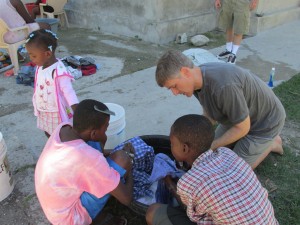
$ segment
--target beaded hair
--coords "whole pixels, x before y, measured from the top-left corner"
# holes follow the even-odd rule
[[[54,52],[57,46],[57,39],[58,41],[57,35],[53,32],[49,30],[44,29],[40,29],[29,34],[29,35],[26,40],[26,45],[29,44],[35,44],[42,48],[46,51],[47,50],[51,50],[49,51]]]

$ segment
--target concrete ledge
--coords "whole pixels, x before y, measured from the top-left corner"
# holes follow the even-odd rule
[[[167,43],[175,40],[177,33],[186,33],[188,37],[194,35],[203,33],[212,30],[216,27],[216,15],[211,13],[207,14],[197,15],[184,18],[170,20],[166,21],[162,21],[149,24],[146,25],[148,32],[140,37],[144,40],[156,43]]]
[[[251,35],[255,35],[261,32],[275,27],[280,25],[300,19],[300,7],[295,7],[297,8],[292,8],[266,15],[261,16],[263,17],[258,17],[254,15],[251,17],[249,34]]]

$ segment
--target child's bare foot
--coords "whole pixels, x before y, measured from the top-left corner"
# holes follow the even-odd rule
[[[271,147],[271,152],[278,153],[276,154],[283,155],[284,151],[283,150],[282,144],[282,140],[280,136],[279,135],[275,137],[273,143]]]

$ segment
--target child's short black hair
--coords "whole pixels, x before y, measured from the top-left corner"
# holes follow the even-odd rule
[[[180,142],[188,145],[192,149],[201,153],[202,153],[210,149],[212,143],[214,139],[214,131],[213,127],[211,123],[205,116],[193,114],[188,114],[190,115],[185,115],[177,119],[173,124],[171,128],[171,134],[169,135],[174,135]]]
[[[104,111],[108,110],[108,107],[104,104],[98,101],[90,99],[86,99],[86,100],[81,101],[77,106],[74,113],[73,122],[73,127],[76,131],[80,133],[88,129],[98,129],[104,125],[106,120],[109,116],[108,114],[103,113],[96,110],[95,107],[100,110]]]
[[[53,52],[55,52],[55,51],[57,47],[57,42],[58,38],[57,38],[56,34],[49,30],[42,29],[31,32],[28,36],[26,41],[26,45],[29,44],[34,44],[46,51],[49,50]]]

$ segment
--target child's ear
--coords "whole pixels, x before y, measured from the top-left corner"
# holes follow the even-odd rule
[[[53,54],[53,52],[49,50],[48,49],[45,53],[46,57],[50,58]]]
[[[189,153],[190,149],[188,144],[186,143],[184,143],[183,146],[183,151],[185,154]]]
[[[96,129],[95,131],[94,129],[90,131],[90,139],[93,141],[95,141],[96,133]]]

